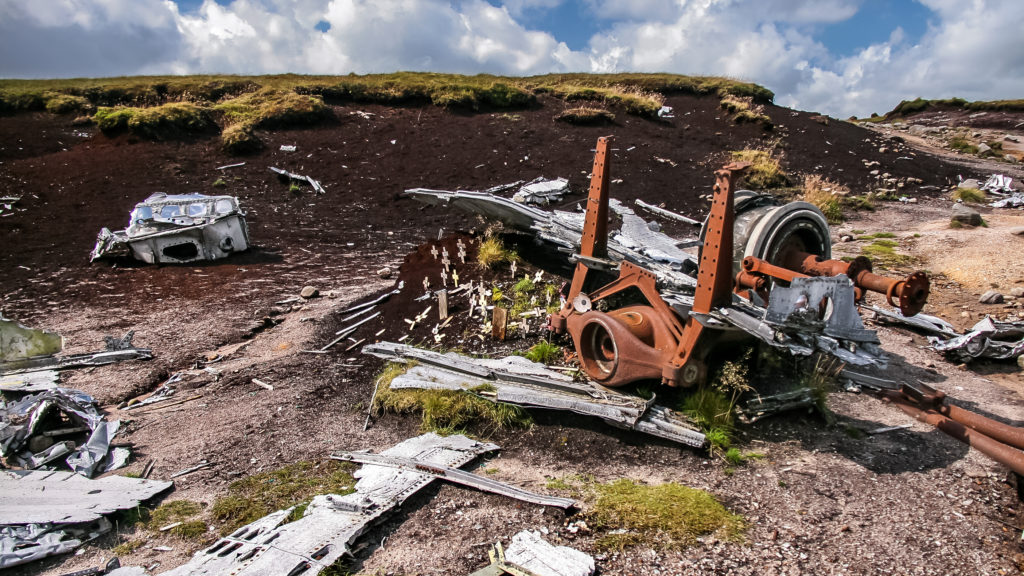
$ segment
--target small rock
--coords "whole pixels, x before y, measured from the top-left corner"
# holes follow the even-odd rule
[[[1018,366],[1023,370],[1024,370],[1024,355],[1020,356],[1018,356],[1017,361]]]
[[[912,197],[907,200],[907,203],[911,204],[915,204],[918,203],[918,199],[916,197]]]
[[[849,242],[853,240],[853,237],[849,235],[841,235],[840,238],[840,242]]]
[[[1010,234],[1015,235],[1024,236],[1024,226],[1020,227],[1011,228],[1010,231],[1009,229]]]
[[[966,311],[962,311],[959,315],[963,318],[970,318],[970,313]]]
[[[976,179],[970,178],[961,181],[958,185],[958,188],[964,189],[965,188],[978,189],[981,183]]]
[[[309,299],[319,296],[319,290],[311,286],[306,286],[301,290],[300,295],[302,298]]]
[[[392,273],[391,269],[388,267],[381,267],[377,272],[378,276],[383,279],[387,279],[391,277]]]
[[[977,154],[980,156],[986,156],[992,154],[992,148],[985,143],[980,143],[978,146],[978,150]]]
[[[1004,296],[1000,293],[994,290],[989,290],[982,295],[979,299],[979,303],[986,304],[1000,304],[1004,302]]]
[[[882,154],[886,153],[888,150],[887,148],[883,146],[878,149],[878,152]]]
[[[1004,160],[1005,160],[1012,163],[1016,163],[1020,161],[1020,157],[1019,159],[1016,155],[1009,154],[1007,154],[1003,156]]]
[[[954,204],[952,212],[951,221],[956,222],[962,225],[973,226],[980,226],[983,221],[981,215],[976,211],[961,204]]]
[[[870,171],[870,175],[874,176],[878,176],[880,173],[881,172],[877,169]]]
[[[1004,136],[1004,140],[1006,141],[1018,143],[1021,141],[1018,137],[1008,134]]]
[[[1015,297],[1018,298],[1024,297],[1024,287],[1015,287],[1010,290],[1010,295]]]

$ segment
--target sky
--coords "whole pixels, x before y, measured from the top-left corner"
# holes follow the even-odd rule
[[[315,74],[384,73],[405,70],[474,74],[525,75],[564,72],[663,72],[694,75],[721,75],[762,84],[776,93],[776,104],[843,118],[887,112],[903,99],[961,97],[969,100],[1024,99],[1024,0],[236,0],[0,0],[0,78],[98,77],[147,74],[229,73],[240,74],[301,73]]]

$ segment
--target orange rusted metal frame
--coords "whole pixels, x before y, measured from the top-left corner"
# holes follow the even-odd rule
[[[610,170],[610,157],[608,153],[608,145],[613,139],[612,135],[598,139],[593,165],[584,226],[581,242],[580,255],[589,258],[607,258],[607,236]],[[580,260],[577,264],[567,299],[570,304],[582,290],[589,269],[584,262]]]

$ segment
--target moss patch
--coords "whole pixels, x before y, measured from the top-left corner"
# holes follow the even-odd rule
[[[276,470],[259,473],[234,482],[229,487],[227,495],[215,501],[211,509],[211,514],[216,521],[221,522],[220,533],[225,536],[240,527],[275,511],[306,503],[315,495],[326,494],[347,494],[354,491],[355,480],[351,473],[354,469],[354,465],[333,460],[318,463],[301,461]]]
[[[186,102],[175,102],[148,108],[118,107],[114,108],[104,107],[98,109],[93,119],[101,130],[107,133],[113,133],[126,130],[141,137],[157,140],[178,137],[210,130],[215,127],[208,109]]]
[[[582,125],[586,126],[601,125],[613,123],[615,119],[615,115],[607,109],[590,106],[579,106],[568,108],[555,116],[555,120],[564,122],[575,125]]]
[[[951,199],[955,201],[959,200],[968,203],[983,203],[986,199],[986,195],[984,191],[974,188],[961,188],[957,187],[951,195]]]
[[[876,239],[872,243],[862,247],[862,254],[872,260],[873,264],[883,267],[905,266],[911,264],[916,260],[911,256],[895,252],[898,245],[896,241],[888,239]]]
[[[594,528],[609,532],[597,539],[596,546],[606,550],[617,550],[636,545],[642,545],[663,549],[682,549],[693,544],[698,536],[715,534],[726,540],[738,540],[746,529],[742,517],[730,512],[709,493],[675,483],[648,486],[625,478],[610,483],[595,485],[596,499],[593,509],[588,515]]]

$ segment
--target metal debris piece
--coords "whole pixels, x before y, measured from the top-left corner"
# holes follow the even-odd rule
[[[816,405],[813,391],[809,388],[804,387],[799,389],[768,396],[757,395],[737,407],[737,413],[740,420],[745,423],[752,423],[769,416],[798,408],[809,408]]]
[[[248,230],[244,213],[239,206],[237,198],[232,196],[209,196],[201,194],[168,195],[164,193],[156,193],[136,205],[131,214],[130,224],[126,229],[113,232],[104,227],[100,232],[90,258],[130,256],[147,263],[182,263],[223,258],[235,253],[247,250],[249,246]]]
[[[285,170],[274,167],[269,167],[270,170],[276,173],[280,176],[293,181],[306,182],[312,187],[317,194],[323,194],[325,191],[320,183],[311,177],[292,173]]]
[[[1024,206],[1024,193],[1019,192],[1015,192],[1010,196],[993,202],[989,205],[995,208],[1014,208]]]
[[[504,554],[506,561],[539,576],[589,576],[595,572],[595,563],[592,557],[575,549],[563,546],[554,546],[542,539],[538,531],[522,531],[513,536],[511,543]]]
[[[314,576],[350,551],[354,541],[371,526],[417,491],[435,480],[434,476],[405,470],[366,465],[353,474],[359,479],[353,493],[342,496],[331,494],[315,496],[300,519],[285,523],[293,509],[277,511],[237,530],[230,535],[219,539],[211,546],[195,554],[189,563],[163,573],[164,576],[218,576],[293,575]],[[426,466],[462,466],[482,454],[499,449],[496,445],[478,442],[460,435],[443,437],[430,433],[401,442],[381,454],[415,460]]]
[[[514,194],[513,198],[514,202],[542,205],[545,206],[552,203],[561,201],[564,196],[570,191],[568,180],[564,178],[557,178],[553,180],[549,180],[542,177],[540,177],[523,186]]]
[[[13,208],[14,204],[20,200],[20,197],[4,196],[0,198],[0,216],[7,216],[13,213]]]
[[[864,307],[878,314],[877,319],[885,322],[889,322],[901,324],[922,330],[933,334],[949,338],[954,337],[959,335],[953,326],[944,320],[935,316],[919,313],[913,316],[904,316],[899,309],[888,309],[872,305]]]
[[[34,472],[0,471],[0,569],[33,561],[47,556],[72,552],[83,543],[109,531],[113,525],[102,516],[118,511],[131,508],[171,487],[173,483],[112,476],[97,480],[89,480],[71,472]]]
[[[499,359],[476,359],[453,353],[444,354],[383,341],[365,346],[362,352],[387,359],[407,362],[415,360],[417,364],[391,382],[391,389],[406,388],[460,390],[476,393],[489,400],[534,408],[565,410],[579,414],[597,417],[617,427],[634,430],[694,447],[703,447],[705,436],[680,414],[640,398],[587,384],[574,382],[570,377],[518,356],[511,356]],[[478,392],[482,387],[496,389],[490,393]]]
[[[584,214],[560,211],[550,212],[516,202],[509,199],[482,192],[460,191],[451,192],[419,188],[406,190],[405,194],[426,204],[448,206],[499,221],[519,231],[535,234],[539,239],[551,243],[560,251],[574,256],[579,250],[584,221]],[[642,249],[651,238],[649,234],[661,234],[649,231],[645,226],[644,238],[624,244],[620,240],[630,240],[628,233],[621,231],[617,236],[608,239],[608,269],[614,269],[619,261],[628,261],[653,271],[664,286],[678,288],[692,288],[696,283],[695,278],[681,271],[683,265],[678,262],[664,262],[647,255]],[[696,268],[697,261],[694,257],[679,250],[677,254],[673,253],[677,261],[690,260]],[[662,234],[658,246],[676,246],[678,241]]]
[[[174,483],[167,481],[145,480],[113,475],[96,480],[91,480],[70,472],[54,471],[0,471],[0,525],[57,524],[71,524],[91,522],[115,511],[131,508],[171,487]]]
[[[54,389],[58,387],[59,377],[59,372],[52,370],[47,370],[20,374],[16,374],[0,376],[0,391],[21,392],[37,392]]]
[[[1011,185],[1013,179],[1000,174],[993,174],[988,178],[984,184],[980,186],[980,190],[997,193],[1013,193],[1013,189]]]
[[[639,199],[635,199],[635,204],[645,209],[665,217],[678,221],[697,226],[701,225],[701,222],[670,211],[660,207],[649,204]]]
[[[1011,359],[1024,355],[1024,322],[998,322],[987,316],[973,327],[969,333],[947,339],[936,337],[928,337],[933,349],[944,353],[960,362],[968,362],[974,358]]]
[[[532,492],[489,478],[447,466],[439,465],[426,465],[416,460],[405,458],[366,453],[350,452],[344,452],[330,456],[332,459],[394,468],[432,475],[432,476],[458,484],[540,505],[566,509],[579,506],[574,499],[543,495]]]
[[[241,162],[237,163],[231,164],[217,167],[216,170],[223,170],[238,167],[244,166],[247,162]]]
[[[59,356],[39,356],[9,361],[0,361],[0,375],[16,374],[46,370],[60,370],[88,366],[99,366],[132,359],[152,359],[152,350],[145,348],[136,348],[132,343],[134,331],[130,331],[121,338],[105,337],[106,349],[98,352]]]

